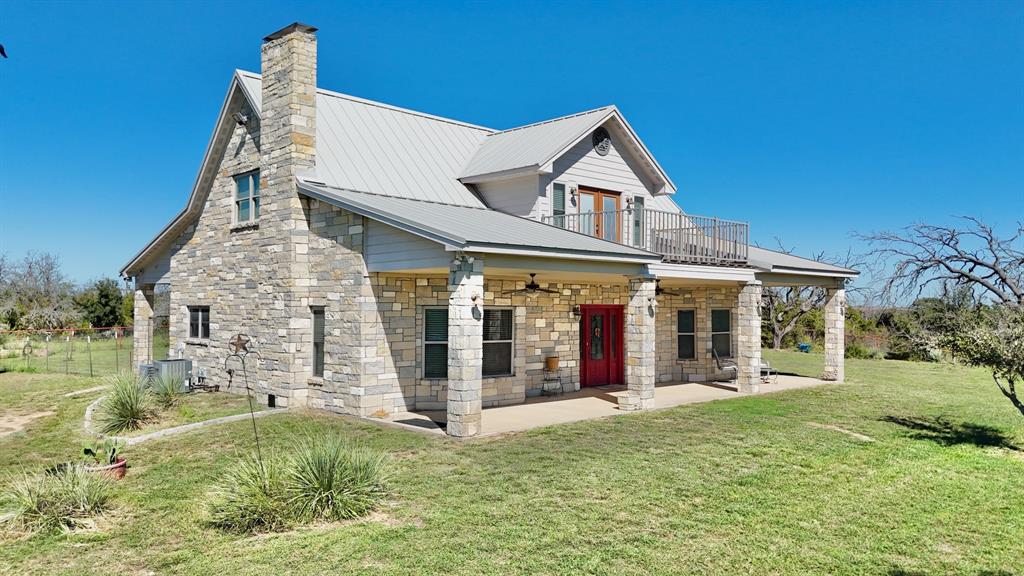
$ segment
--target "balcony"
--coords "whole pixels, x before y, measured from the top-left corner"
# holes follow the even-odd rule
[[[544,216],[541,221],[552,225],[663,255],[666,262],[717,265],[747,265],[748,258],[749,227],[747,223],[666,211],[639,208],[622,210]]]

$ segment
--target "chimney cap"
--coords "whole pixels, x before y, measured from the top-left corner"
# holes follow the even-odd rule
[[[318,29],[312,26],[298,22],[295,22],[277,31],[272,33],[264,38],[264,42],[269,42],[285,36],[293,32],[315,33]]]

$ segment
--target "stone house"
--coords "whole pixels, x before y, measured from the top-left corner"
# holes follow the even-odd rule
[[[844,283],[857,272],[748,245],[748,224],[685,214],[672,199],[676,187],[616,107],[610,106],[507,130],[486,128],[317,88],[317,29],[295,23],[263,39],[261,74],[235,71],[186,207],[121,270],[136,286],[134,361],[141,364],[166,356],[191,358],[204,381],[244,393],[245,382],[223,369],[231,337],[246,333],[260,355],[247,380],[262,402],[372,417],[414,410],[445,410],[448,434],[464,438],[479,432],[482,407],[519,403],[545,389],[620,384],[628,389],[619,406],[626,411],[652,408],[655,383],[719,379],[715,353],[738,364],[738,390],[755,392],[760,382],[760,298],[764,285],[814,285],[828,288],[825,378],[843,380]],[[545,370],[549,357],[558,357],[558,369]]]

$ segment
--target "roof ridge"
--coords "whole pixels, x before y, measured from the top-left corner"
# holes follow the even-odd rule
[[[500,131],[496,131],[489,135],[488,137],[512,132],[551,123],[562,121],[581,116],[601,111],[615,108],[614,104],[570,114],[521,126],[516,127]]]
[[[420,117],[427,119],[460,126],[483,131],[493,134],[497,131],[491,128],[423,112],[363,98],[331,90],[317,86],[317,92],[324,95],[344,99],[363,104]],[[263,75],[238,69],[237,72],[250,78],[262,80]]]
[[[318,181],[299,177],[300,182],[309,184],[353,193],[404,200],[416,202],[449,206],[477,210],[492,211],[496,211],[491,208],[458,204],[415,198],[406,197],[389,194],[378,193],[341,187]]]

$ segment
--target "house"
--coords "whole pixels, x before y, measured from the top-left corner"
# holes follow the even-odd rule
[[[673,200],[676,187],[618,109],[612,106],[500,131],[317,88],[317,42],[314,27],[295,23],[264,38],[260,73],[235,72],[186,207],[121,270],[136,286],[134,361],[141,364],[167,355],[191,358],[204,381],[241,392],[248,382],[262,402],[372,417],[414,410],[445,410],[448,434],[463,438],[479,433],[482,407],[520,403],[545,389],[622,384],[629,390],[619,403],[623,410],[651,409],[656,383],[719,379],[715,354],[735,361],[739,391],[755,392],[760,382],[760,299],[765,285],[816,285],[828,288],[825,378],[843,380],[844,283],[857,272],[748,245],[748,224],[685,214]],[[229,338],[246,334],[260,355],[244,374],[224,370]],[[558,369],[545,370],[548,357],[558,357]]]

